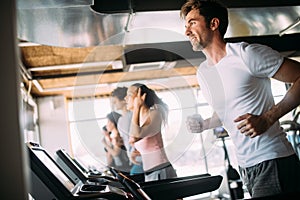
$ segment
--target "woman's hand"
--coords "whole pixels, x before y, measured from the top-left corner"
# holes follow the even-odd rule
[[[104,139],[103,137],[102,142],[104,145],[107,145],[107,141],[105,137]]]
[[[130,157],[131,162],[137,165],[141,165],[139,164],[141,163],[136,161],[136,157],[141,156],[140,152],[135,149],[135,150],[131,152]]]
[[[139,87],[138,90],[136,97],[135,96],[134,101],[133,105],[134,103],[134,108],[140,108],[142,104],[143,105],[144,104],[146,96],[146,94],[145,92],[142,96],[141,94],[141,90]]]
[[[129,140],[129,144],[134,147],[134,143],[138,141],[139,139],[135,137],[130,136]]]

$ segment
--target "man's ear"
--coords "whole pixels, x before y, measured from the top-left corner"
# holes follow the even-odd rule
[[[218,29],[219,25],[219,23],[220,23],[218,18],[213,18],[210,23],[210,27],[212,31],[213,29],[213,31],[217,29]]]

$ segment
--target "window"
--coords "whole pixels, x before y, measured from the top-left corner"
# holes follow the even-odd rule
[[[168,123],[163,130],[163,136],[168,157],[176,169],[179,176],[208,173],[213,174],[224,174],[225,166],[223,144],[221,140],[215,137],[212,130],[208,130],[201,134],[192,134],[188,132],[185,126],[185,121],[188,116],[197,112],[201,114],[204,119],[210,117],[213,112],[211,108],[206,102],[198,88],[185,88],[181,89],[175,89],[171,90],[157,91],[158,96],[169,106],[169,114]],[[109,97],[104,97],[100,98],[95,98],[79,99],[73,100],[68,102],[69,110],[69,117],[72,147],[73,155],[88,167],[95,167],[100,170],[105,164],[105,153],[101,141],[102,137],[101,130],[106,123],[106,115],[111,111],[111,107]],[[272,80],[272,89],[276,103],[283,97],[286,91],[284,83]],[[235,155],[234,148],[230,138],[226,138],[225,142],[229,155],[232,166],[237,169],[237,161]]]
[[[100,169],[104,167],[106,162],[105,159],[105,153],[103,149],[102,142],[102,128],[106,123],[106,115],[111,111],[110,106],[110,102],[108,96],[103,98],[96,98],[76,99],[68,101],[68,114],[70,129],[70,137],[73,156],[83,163],[87,168],[93,168]]]

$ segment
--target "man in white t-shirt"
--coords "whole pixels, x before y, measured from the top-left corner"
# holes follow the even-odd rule
[[[243,180],[252,197],[259,197],[300,192],[300,162],[279,123],[280,118],[295,108],[300,104],[300,63],[283,57],[277,52],[267,46],[242,42],[238,43],[225,43],[224,37],[228,24],[228,11],[223,5],[211,0],[189,0],[181,7],[181,15],[185,20],[185,33],[189,38],[194,51],[202,51],[207,58],[199,67],[197,71],[197,77],[205,98],[215,111],[211,118],[204,120],[198,120],[202,117],[189,117],[187,121],[187,127],[191,132],[198,133],[204,130],[220,126],[224,126],[228,132],[236,148],[238,162]],[[285,82],[292,83],[292,86],[281,101],[275,105],[271,90],[270,77]]]

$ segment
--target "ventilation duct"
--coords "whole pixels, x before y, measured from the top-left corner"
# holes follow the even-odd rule
[[[179,10],[186,0],[163,0],[165,1],[157,0],[153,0],[149,1],[143,0],[94,0],[92,6],[91,4],[91,8],[96,12],[109,14],[116,13],[146,12],[153,11],[162,11]]]
[[[184,35],[184,21],[179,18],[179,10],[183,1],[163,0],[165,1],[155,0],[150,1],[140,0],[75,0],[71,1],[61,0],[17,0],[17,26],[19,39],[35,43],[54,46],[69,47],[85,47],[101,45],[131,45],[153,43],[161,43],[187,41],[187,39]],[[229,1],[221,1],[229,7],[229,12],[230,22],[228,30],[225,36],[227,38],[278,35],[280,31],[292,24],[300,15],[300,2],[295,0],[285,1],[251,1],[245,2],[244,0],[236,1]],[[286,34],[299,33],[300,27],[296,26]],[[126,2],[123,4],[109,4],[115,1]],[[100,13],[102,5],[106,7]],[[126,9],[126,7],[131,5],[131,8]]]

